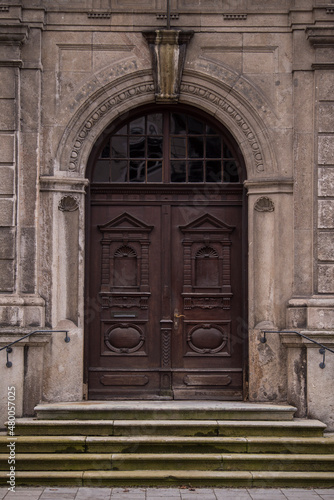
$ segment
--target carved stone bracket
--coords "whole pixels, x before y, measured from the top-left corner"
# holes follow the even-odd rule
[[[179,98],[181,81],[185,58],[187,45],[193,35],[193,31],[169,30],[156,30],[154,31],[144,32],[143,35],[148,42],[152,58],[153,76],[155,91],[156,102],[164,103],[177,102]]]

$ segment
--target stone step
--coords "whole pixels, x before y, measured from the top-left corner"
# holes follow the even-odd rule
[[[15,458],[15,467],[16,471],[73,471],[77,470],[81,471],[86,470],[112,470],[112,460],[113,454],[104,453],[99,454],[77,453],[16,453]],[[0,454],[0,470],[8,470],[8,454]]]
[[[126,454],[55,454],[28,453],[16,455],[16,471],[32,471],[41,470],[45,471],[104,470],[134,471],[143,470],[169,470],[173,468],[179,470],[215,470],[238,471],[307,471],[330,472],[334,470],[334,455],[274,454],[188,454],[175,453],[165,454],[140,453]],[[0,454],[0,470],[8,470],[8,454]]]
[[[15,435],[50,435],[121,436],[149,435],[200,436],[224,436],[229,437],[236,436],[280,436],[321,437],[327,426],[318,420],[296,419],[289,421],[268,421],[214,420],[79,420],[40,420],[32,418],[28,419],[16,419]]]
[[[330,488],[334,487],[334,472],[256,471],[183,471],[171,469],[164,471],[38,471],[16,471],[16,486],[56,485],[54,486],[109,486],[162,486],[166,487],[174,485],[179,486],[185,485],[203,487],[207,486],[234,487],[259,487],[296,487]],[[6,485],[8,480],[7,471],[0,471],[0,484]]]
[[[178,470],[214,470],[243,471],[266,470],[276,471],[283,470],[287,471],[291,470],[298,471],[334,471],[334,455],[300,455],[292,454],[288,455],[260,454],[255,455],[241,454],[180,454],[152,454],[149,453],[145,454],[112,454],[112,470],[170,470],[174,468]]]
[[[255,436],[247,437],[183,437],[157,436],[145,437],[138,436],[133,438],[119,437],[116,442],[117,437],[87,437],[86,446],[87,451],[96,453],[110,451],[116,451],[114,447],[120,447],[116,452],[135,453],[167,453],[171,452],[176,453],[267,453],[297,453],[334,454],[334,438],[330,438],[260,437]]]
[[[100,401],[85,401],[81,402],[55,403],[46,403],[40,404],[35,407],[36,414],[38,419],[55,420],[146,420],[183,420],[187,419],[194,420],[254,420],[275,421],[280,420],[285,421],[292,420],[296,409],[295,407],[285,404],[211,401],[110,401],[106,402]]]
[[[188,436],[147,436],[17,436],[13,438],[6,436],[0,436],[0,453],[8,453],[8,446],[9,442],[15,442],[15,449],[16,453],[133,453],[257,453],[277,453],[288,454],[292,453],[313,454],[334,454],[334,437],[277,437],[265,436],[228,437],[220,436],[216,437]]]

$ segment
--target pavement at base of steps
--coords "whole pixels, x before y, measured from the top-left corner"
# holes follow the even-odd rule
[[[0,500],[163,500],[282,500],[334,500],[334,488],[328,489],[316,488],[312,489],[290,488],[195,488],[184,486],[185,487],[163,488],[133,488],[119,487],[115,488],[69,487],[14,487],[15,491],[10,491],[5,487],[0,487]]]

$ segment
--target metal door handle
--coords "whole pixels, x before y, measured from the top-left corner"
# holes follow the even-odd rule
[[[179,314],[178,309],[175,309],[174,312],[174,329],[178,329],[179,323],[179,318],[184,317],[186,316],[182,314]]]

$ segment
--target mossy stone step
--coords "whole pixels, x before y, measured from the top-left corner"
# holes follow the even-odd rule
[[[96,453],[105,452],[142,453],[202,453],[290,453],[319,454],[334,454],[334,437],[329,438],[320,438],[272,437],[259,437],[255,436],[247,437],[192,437],[164,436],[138,436],[134,437],[87,437],[86,444],[87,451]]]
[[[97,436],[121,436],[144,435],[205,436],[224,436],[229,437],[236,436],[282,436],[321,437],[327,426],[318,420],[295,419],[291,421],[266,421],[216,420],[100,420],[39,420],[34,418],[26,419],[16,419],[16,435],[33,435],[37,433],[41,435],[74,435]]]
[[[309,472],[255,471],[189,471],[167,470],[165,471],[71,471],[17,471],[16,476],[16,486],[23,486],[45,485],[68,486],[149,486],[162,486],[166,487],[174,485],[208,486],[235,487],[286,487],[311,487],[332,488],[334,484],[334,472]],[[0,474],[0,484],[6,484],[8,478],[4,470]]]
[[[206,437],[154,436],[34,436],[16,436],[15,441],[15,447],[16,453],[120,453],[241,453],[281,453],[286,454],[291,453],[314,454],[334,454],[334,437],[307,437],[303,438],[289,437],[260,437],[256,436],[244,437]],[[0,453],[8,453],[8,443],[13,439],[6,436],[0,436]]]
[[[334,471],[334,455],[289,455],[259,454],[255,455],[245,454],[168,454],[112,454],[112,470],[168,470],[175,468],[178,470],[215,470],[238,471],[253,471],[257,470],[268,471],[317,471],[321,472],[330,471]]]
[[[15,457],[15,467],[16,471],[34,471],[38,470],[49,471],[102,470],[112,470],[112,454],[108,454],[64,453],[57,454],[55,453],[24,453],[26,454],[17,453]],[[8,470],[8,455],[0,454],[0,470]]]
[[[8,449],[7,445],[11,442],[15,442],[15,452],[18,453],[84,453],[86,450],[86,436],[15,436],[15,438],[7,436],[0,436],[0,453],[8,453]]]
[[[237,402],[203,401],[116,401],[100,402],[84,401],[72,403],[45,403],[37,405],[35,409],[38,419],[55,420],[137,420],[150,419],[187,420],[292,420],[297,408],[284,404]]]
[[[16,455],[16,470],[32,471],[37,470],[63,471],[88,470],[169,470],[173,467],[179,470],[207,470],[250,471],[261,470],[266,471],[270,470],[277,471],[334,471],[334,455],[288,454],[212,454],[205,453],[199,454],[190,454],[174,453],[164,454],[140,453],[126,454],[119,453],[113,454],[79,454],[66,454],[25,453]],[[8,454],[0,454],[0,470],[8,470]]]

